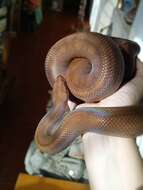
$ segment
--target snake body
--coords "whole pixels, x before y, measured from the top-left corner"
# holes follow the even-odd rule
[[[83,108],[79,108],[73,111],[69,111],[67,101],[74,98],[74,101],[80,100],[83,102],[98,102],[112,94],[133,77],[136,71],[136,57],[139,52],[139,46],[134,42],[128,40],[106,36],[98,33],[84,32],[72,34],[58,41],[50,50],[46,58],[45,67],[47,77],[49,82],[53,88],[53,92],[52,96],[53,102],[53,108],[43,117],[39,123],[35,133],[35,140],[41,151],[50,153],[51,154],[57,153],[65,148],[78,136],[90,131],[97,133],[108,135],[125,137],[129,137],[133,138],[143,133],[143,126],[142,128],[143,119],[142,115],[143,111],[143,107],[138,105],[125,107],[97,107],[93,108],[89,107]]]

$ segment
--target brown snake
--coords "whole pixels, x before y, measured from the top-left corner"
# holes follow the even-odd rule
[[[133,77],[136,71],[136,57],[139,52],[139,46],[134,42],[127,40],[105,36],[97,33],[83,32],[79,32],[68,36],[58,41],[50,50],[46,58],[46,65],[45,63],[47,77],[50,83],[53,87],[53,93],[52,97],[53,101],[53,107],[40,121],[35,133],[35,140],[41,151],[50,153],[52,154],[57,153],[69,145],[76,137],[89,131],[102,134],[114,136],[129,137],[133,138],[143,133],[143,113],[143,107],[138,105],[125,107],[89,107],[79,108],[70,112],[67,103],[68,99],[81,100],[84,102],[97,102],[114,93],[122,85]]]

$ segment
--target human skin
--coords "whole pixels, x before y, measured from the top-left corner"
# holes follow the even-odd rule
[[[91,190],[143,190],[143,161],[141,158],[136,145],[135,139],[109,136],[101,135],[94,133],[85,133],[82,138],[84,147],[84,155],[87,169],[88,173]],[[123,86],[116,92],[112,95],[106,98],[98,103],[88,103],[81,104],[77,106],[73,103],[69,101],[69,106],[71,110],[81,107],[110,107],[129,106],[141,103],[143,96],[143,64],[138,59],[137,64],[137,71],[135,76],[133,79]]]

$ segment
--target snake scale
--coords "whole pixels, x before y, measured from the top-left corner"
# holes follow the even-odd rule
[[[133,138],[143,133],[143,126],[142,128],[143,120],[143,107],[138,105],[123,107],[90,107],[78,108],[72,111],[70,111],[67,103],[70,98],[76,102],[79,100],[83,102],[98,102],[112,94],[128,81],[133,78],[136,72],[136,58],[140,49],[137,43],[124,39],[111,37],[97,33],[87,32],[80,32],[69,35],[63,38],[54,44],[50,50],[46,58],[45,65],[46,74],[49,82],[53,88],[52,101],[53,99],[53,106],[49,112],[43,117],[39,123],[35,133],[35,141],[41,151],[53,154],[60,152],[69,145],[77,136],[82,135],[88,131],[107,135]]]

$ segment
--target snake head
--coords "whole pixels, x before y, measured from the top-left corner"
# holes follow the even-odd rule
[[[69,94],[68,87],[67,87],[65,79],[64,80],[63,76],[59,75],[56,79],[54,84],[53,86],[52,99],[54,107],[60,106],[63,105],[67,105],[68,100],[69,98]]]

